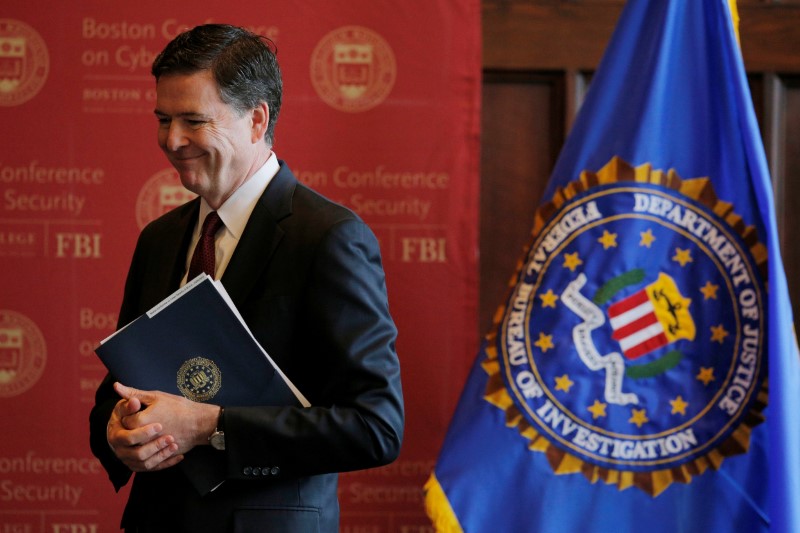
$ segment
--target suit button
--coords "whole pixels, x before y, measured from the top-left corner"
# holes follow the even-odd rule
[[[253,467],[252,469],[252,473],[255,477],[256,476],[260,475],[261,471],[262,470],[258,467]]]
[[[246,467],[244,467],[243,472],[244,475],[248,475],[248,476],[252,474],[252,468],[248,466]]]
[[[263,467],[262,470],[262,476],[266,476],[270,475],[270,468],[268,467]]]
[[[277,467],[272,467],[270,471],[270,474],[274,476],[278,475],[280,472],[280,468],[276,466]]]

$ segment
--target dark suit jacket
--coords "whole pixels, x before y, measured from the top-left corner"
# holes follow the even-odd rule
[[[226,451],[220,452],[203,445],[188,453],[183,463],[160,472],[136,474],[122,522],[124,528],[153,527],[159,531],[236,531],[325,532],[338,530],[337,472],[381,466],[394,460],[399,453],[404,419],[399,365],[395,350],[396,329],[389,313],[384,278],[377,240],[367,226],[353,213],[301,185],[281,161],[281,167],[258,202],[221,280],[259,342],[312,404],[311,408],[253,406],[225,408]],[[126,283],[119,324],[127,324],[177,289],[184,272],[191,232],[198,216],[199,199],[183,205],[149,224],[139,237]],[[119,397],[111,389],[115,377],[108,375],[98,390],[90,419],[92,449],[103,465],[117,490],[126,483],[132,473],[113,455],[106,441],[106,424]],[[226,482],[213,492],[201,494],[184,473],[208,462],[220,464]]]

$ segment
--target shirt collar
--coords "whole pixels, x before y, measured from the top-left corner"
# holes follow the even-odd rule
[[[272,152],[265,164],[238,188],[220,207],[217,211],[227,230],[236,240],[240,238],[252,211],[268,185],[280,168],[276,154]],[[212,210],[205,200],[201,198],[198,228],[207,215]]]

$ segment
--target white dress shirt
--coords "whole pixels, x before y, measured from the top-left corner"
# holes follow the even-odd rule
[[[280,167],[274,151],[263,166],[237,189],[220,207],[217,212],[225,226],[217,232],[215,239],[215,279],[221,278],[240,239],[249,218],[257,202],[272,179],[277,173]],[[181,287],[186,283],[189,267],[194,250],[199,240],[203,221],[212,210],[205,200],[201,198],[199,216],[194,229],[186,260],[186,271],[181,282]]]

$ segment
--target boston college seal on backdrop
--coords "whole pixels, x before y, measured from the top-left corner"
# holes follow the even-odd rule
[[[39,379],[42,375],[46,365],[47,355],[46,345],[43,334],[36,324],[26,316],[14,310],[0,310],[0,398],[7,398],[19,395],[31,388]]]
[[[136,201],[136,222],[141,231],[148,223],[171,210],[195,198],[196,194],[184,188],[177,172],[174,168],[170,167],[158,172],[149,178],[140,191]]]
[[[673,171],[665,172],[644,165],[634,168],[616,157],[597,173],[585,171],[537,212],[532,244],[515,280],[515,286],[505,307],[498,312],[497,327],[489,337],[484,369],[490,375],[485,399],[505,410],[509,426],[516,426],[533,451],[545,452],[556,474],[583,473],[590,482],[604,481],[621,489],[635,486],[655,497],[675,481],[686,483],[709,468],[717,469],[725,456],[748,452],[750,427],[763,419],[760,413],[766,403],[766,383],[764,294],[767,256],[754,231],[735,214],[735,206],[717,199],[708,178],[682,179]]]
[[[49,70],[49,56],[46,44],[38,32],[26,23],[11,19],[0,19],[0,106],[15,106],[23,103],[34,97],[40,90],[46,81]]]
[[[310,75],[313,86],[320,98],[333,108],[347,112],[359,112],[368,110],[380,104],[390,93],[396,79],[396,63],[394,54],[390,46],[380,35],[368,28],[357,26],[346,26],[335,30],[326,35],[318,44],[312,54],[310,65]]]

